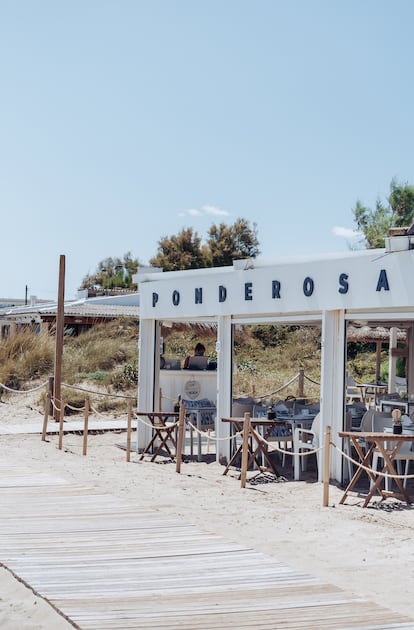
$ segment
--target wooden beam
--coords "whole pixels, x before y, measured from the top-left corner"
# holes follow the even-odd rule
[[[408,349],[406,348],[391,348],[391,356],[396,357],[408,357]]]

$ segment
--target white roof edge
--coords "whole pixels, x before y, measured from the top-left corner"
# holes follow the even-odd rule
[[[352,250],[349,251],[333,253],[287,256],[272,258],[265,258],[245,259],[251,261],[249,267],[253,269],[283,265],[292,265],[318,261],[348,259],[359,257],[371,257],[375,259],[382,256],[389,255],[389,252],[384,248],[376,249]],[[240,265],[233,266],[229,266],[202,268],[177,271],[168,271],[137,274],[137,281],[141,283],[146,282],[157,281],[179,277],[195,275],[199,276],[208,275],[214,273],[230,273],[236,270]]]

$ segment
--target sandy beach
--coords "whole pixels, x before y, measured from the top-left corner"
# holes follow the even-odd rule
[[[241,489],[235,473],[223,476],[223,467],[216,463],[183,463],[181,474],[175,473],[175,464],[142,462],[133,453],[129,464],[125,459],[125,452],[116,445],[125,442],[126,432],[107,432],[90,436],[87,457],[82,457],[82,435],[72,434],[65,435],[63,451],[58,450],[58,436],[50,436],[43,443],[38,435],[0,435],[1,450],[16,461],[21,460],[27,466],[43,467],[70,481],[93,486],[140,506],[149,506],[165,514],[173,515],[202,530],[218,533],[227,539],[257,550],[348,591],[358,593],[381,605],[407,615],[414,615],[413,591],[414,584],[413,509],[402,504],[397,510],[389,500],[380,508],[374,506],[362,509],[362,499],[350,498],[347,505],[339,505],[341,489],[331,485],[329,507],[322,507],[322,485],[312,480],[296,482],[291,481],[248,484],[246,489]],[[71,624],[64,619],[46,602],[21,583],[4,567],[0,567],[0,627],[4,630],[71,628]],[[42,410],[36,403],[36,395],[2,396],[0,404],[0,425],[39,422],[39,431],[42,423]]]

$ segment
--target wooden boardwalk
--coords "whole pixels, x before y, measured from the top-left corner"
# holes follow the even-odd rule
[[[10,424],[0,423],[0,435],[37,434],[41,435],[43,419],[38,421],[15,424]],[[88,425],[88,432],[97,431],[123,430],[127,429],[127,419],[92,420],[90,419]],[[63,427],[63,433],[79,432],[83,432],[84,428],[84,420],[65,420]],[[47,425],[47,434],[59,434],[59,423],[50,420]],[[135,429],[136,422],[132,424]]]
[[[220,630],[229,628],[301,630],[414,628],[414,621],[297,571],[260,553],[228,542],[220,536],[203,532],[189,524],[167,516],[156,510],[140,509],[114,496],[92,488],[75,485],[42,470],[36,470],[7,459],[7,454],[2,457],[0,467],[0,562],[54,606],[77,628],[100,630],[150,629],[155,630]]]

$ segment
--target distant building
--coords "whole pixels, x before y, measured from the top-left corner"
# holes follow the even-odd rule
[[[76,335],[99,323],[123,317],[139,319],[139,296],[137,292],[132,293],[118,292],[114,295],[89,298],[87,291],[79,291],[78,299],[65,302],[64,307],[64,327]],[[21,299],[22,304],[6,307],[8,300],[4,300],[5,306],[0,309],[0,339],[12,336],[22,327],[32,326],[37,333],[42,329],[49,330],[56,324],[57,302],[39,301],[32,296],[30,305],[25,305]]]

